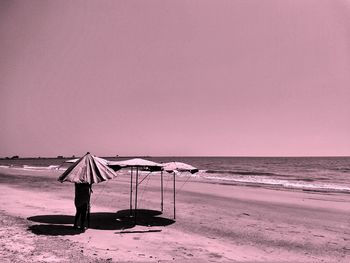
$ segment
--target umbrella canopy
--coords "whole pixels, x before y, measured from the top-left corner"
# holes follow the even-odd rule
[[[61,182],[67,181],[77,183],[87,183],[91,184],[109,180],[116,176],[115,172],[107,166],[107,160],[94,156],[89,153],[82,157],[68,168],[58,179]]]
[[[139,158],[136,158],[127,160],[119,161],[110,161],[108,162],[108,166],[113,168],[114,169],[118,169],[130,167],[147,168],[153,171],[158,170],[162,170],[162,164],[161,164],[143,159]]]
[[[180,171],[181,172],[189,172],[193,174],[199,171],[198,169],[188,164],[181,162],[170,162],[162,164],[163,165],[163,169],[168,172]]]

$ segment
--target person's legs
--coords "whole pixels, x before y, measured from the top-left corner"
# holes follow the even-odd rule
[[[81,229],[84,230],[85,228],[85,220],[87,212],[87,206],[89,205],[85,204],[81,206]]]
[[[81,211],[80,207],[76,207],[76,212],[74,222],[74,227],[77,228],[78,226],[79,217],[81,216]]]
[[[87,228],[90,228],[90,204],[88,204],[87,207]]]

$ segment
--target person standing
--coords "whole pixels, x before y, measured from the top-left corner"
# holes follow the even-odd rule
[[[86,216],[90,216],[88,214],[90,203],[90,196],[92,191],[91,186],[90,184],[86,183],[75,183],[75,199],[74,201],[76,209],[76,213],[74,221],[74,228],[78,228],[78,222],[80,218],[80,229],[85,232],[85,222]]]

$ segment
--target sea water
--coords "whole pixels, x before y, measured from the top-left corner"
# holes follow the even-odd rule
[[[190,164],[198,168],[199,172],[195,175],[179,174],[183,176],[191,176],[197,178],[202,178],[208,181],[236,184],[251,184],[266,187],[277,187],[293,189],[300,189],[312,191],[325,191],[350,193],[350,157],[144,157],[146,159],[158,162],[178,161]],[[59,166],[66,160],[62,159],[49,159],[41,158],[34,159],[0,160],[0,166],[31,170],[60,169],[64,170],[67,165]],[[128,158],[106,158],[110,160],[122,160]]]
[[[264,186],[269,186],[309,190],[350,192],[350,157],[191,157],[181,159],[184,161],[192,164],[200,169],[198,176],[211,180],[225,182],[233,182],[244,184],[252,184]]]

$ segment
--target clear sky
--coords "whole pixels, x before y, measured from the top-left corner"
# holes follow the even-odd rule
[[[5,0],[0,2],[0,156],[35,156],[80,155],[88,151],[98,155],[170,155],[269,156],[350,155],[350,1],[324,0],[225,0],[93,1],[15,1]]]

